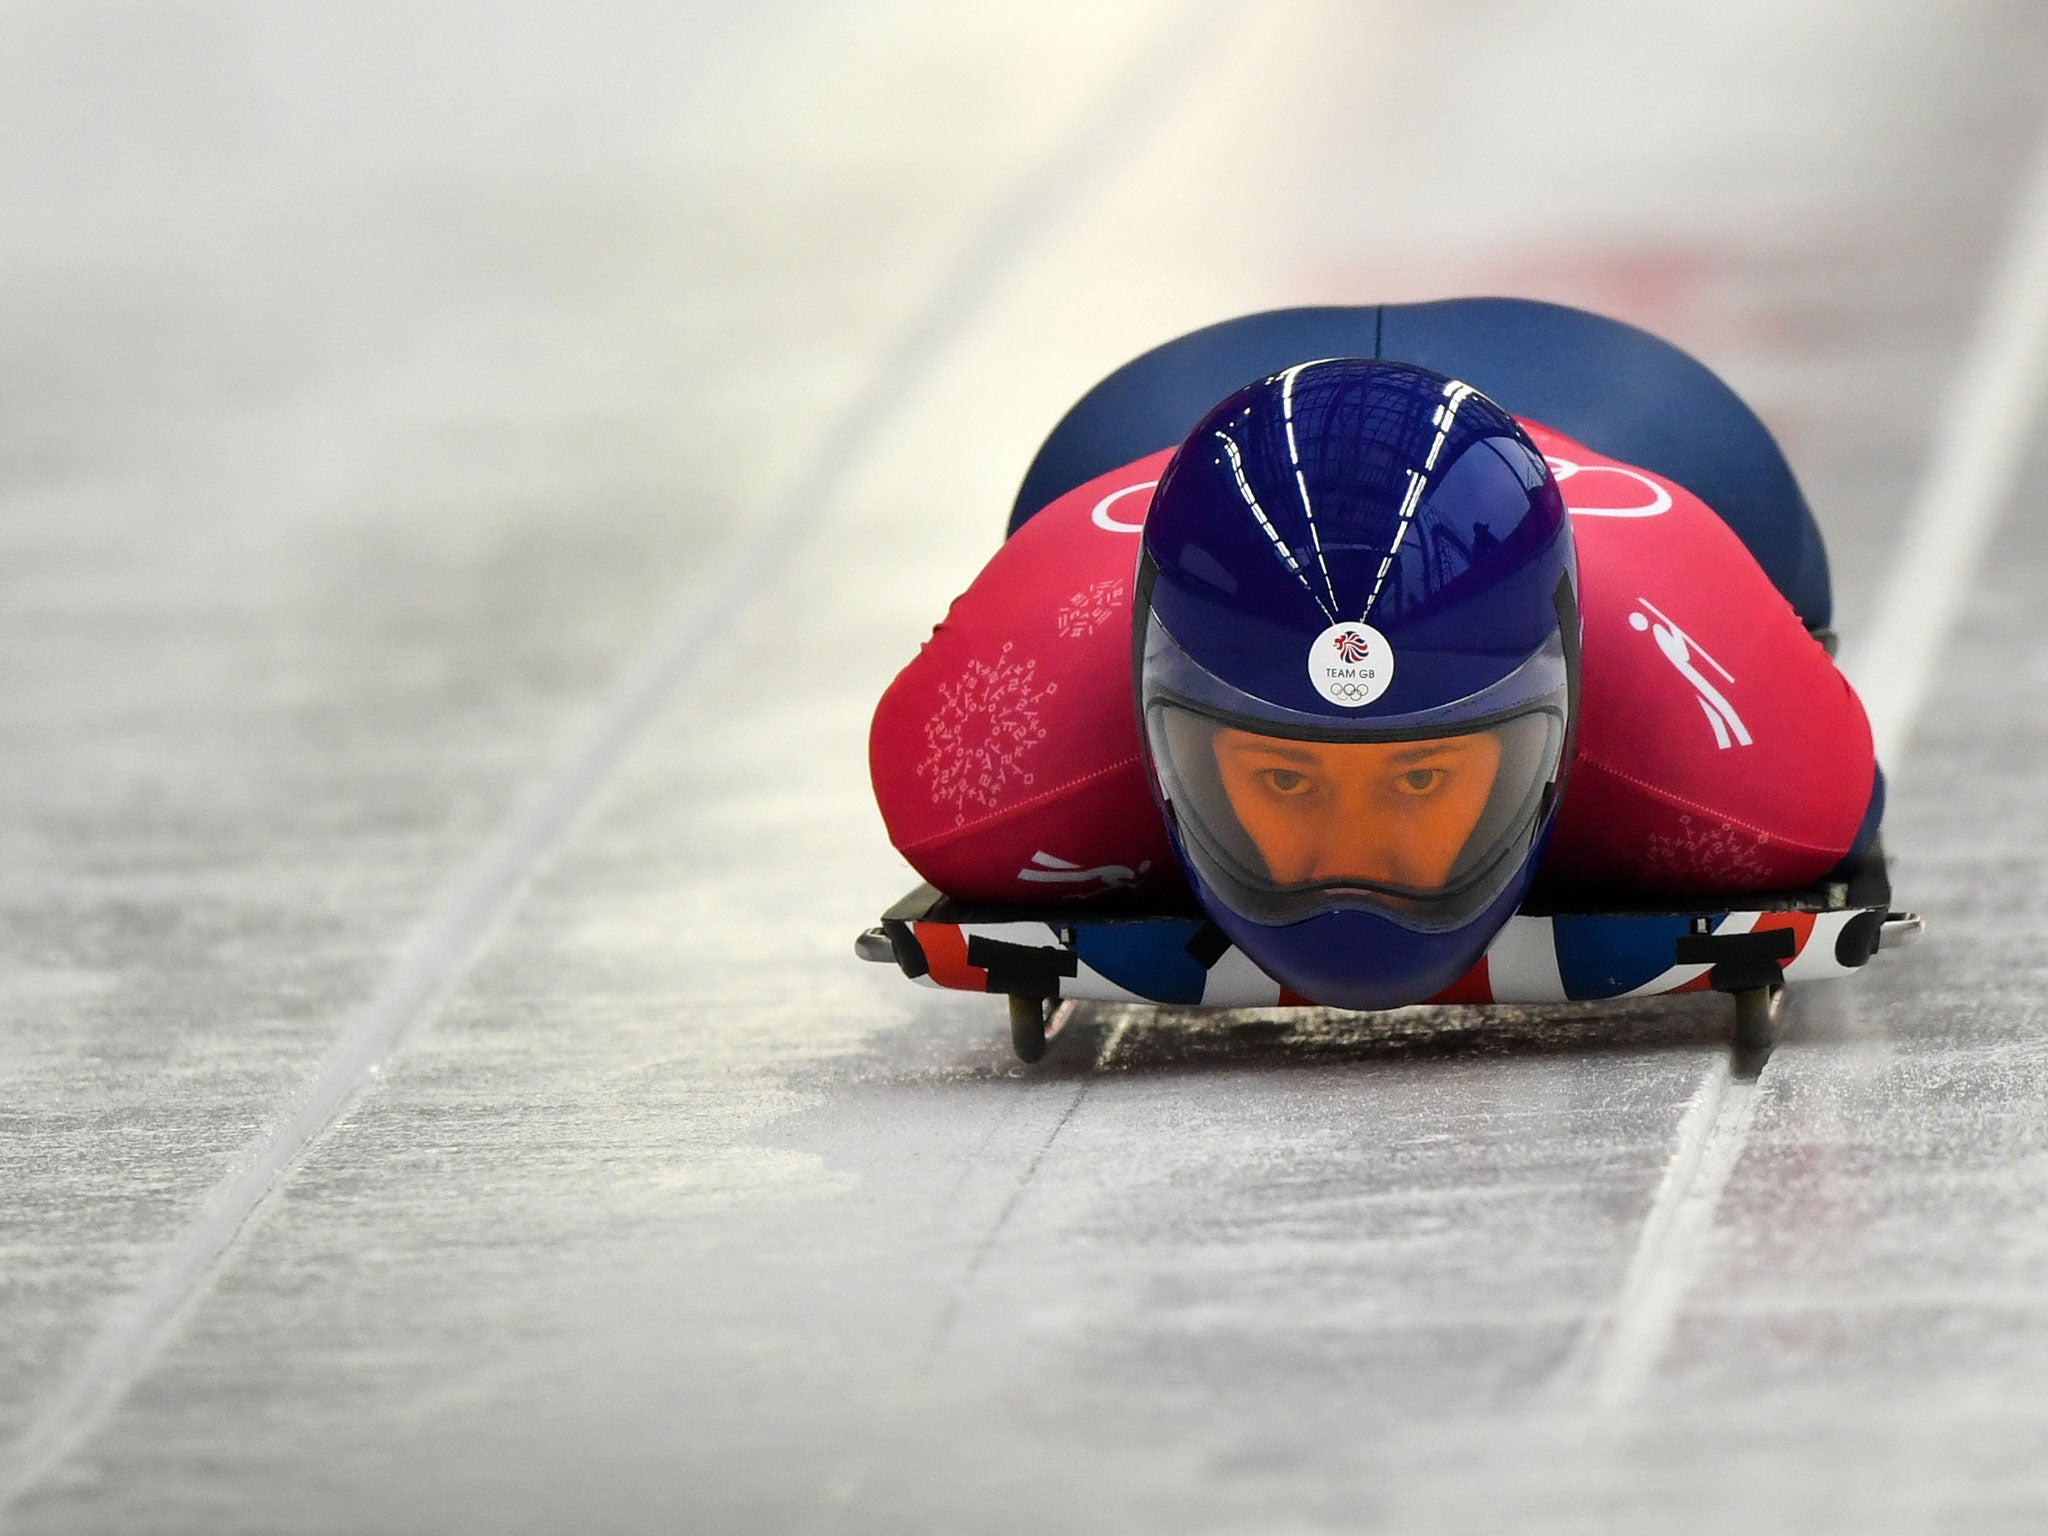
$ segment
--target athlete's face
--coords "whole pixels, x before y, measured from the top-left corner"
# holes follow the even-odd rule
[[[1233,814],[1262,854],[1272,880],[1281,885],[1347,879],[1425,891],[1442,887],[1487,805],[1501,763],[1501,741],[1489,732],[1433,740],[1383,743],[1328,743],[1269,737],[1227,727],[1216,731],[1213,748]]]

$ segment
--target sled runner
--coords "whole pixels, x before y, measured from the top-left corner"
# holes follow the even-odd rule
[[[1425,1005],[1558,1004],[1707,991],[1730,994],[1734,1001],[1737,1053],[1758,1061],[1774,1042],[1778,1005],[1787,982],[1840,976],[1861,968],[1877,951],[1906,944],[1920,935],[1921,918],[1893,908],[1882,846],[1875,846],[1847,878],[1797,890],[1732,897],[1712,903],[1590,902],[1559,891],[1534,891],[1465,976]],[[1026,1063],[1042,1059],[1066,1018],[1063,1001],[1110,1001],[1221,1009],[1316,1005],[1315,1000],[1288,992],[1239,953],[1187,897],[1177,904],[1115,909],[965,904],[943,896],[927,883],[909,893],[856,941],[860,959],[897,964],[905,976],[925,985],[1008,997],[1013,1047]]]

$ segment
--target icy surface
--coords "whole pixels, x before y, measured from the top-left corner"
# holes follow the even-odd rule
[[[870,703],[992,547],[1023,463],[1067,402],[1116,362],[1193,324],[1270,305],[1527,291],[1608,310],[1673,336],[1724,370],[1778,428],[1828,531],[1844,633],[1867,628],[2048,107],[2041,18],[2019,4],[1640,7],[939,5],[788,0],[769,6],[27,6],[0,18],[0,999],[0,1527],[80,1531],[2038,1531],[2048,1510],[2048,1051],[2042,1048],[2045,462],[2020,479],[1891,785],[1894,882],[1931,937],[1852,982],[1794,993],[1785,1043],[1753,1087],[1725,1081],[1726,1008],[1710,997],[1595,1011],[1244,1016],[1092,1009],[1039,1070],[1011,1062],[999,1003],[915,988],[850,956],[851,938],[910,882],[871,809],[863,760]],[[342,1113],[308,1141],[292,1125],[326,1091]]]

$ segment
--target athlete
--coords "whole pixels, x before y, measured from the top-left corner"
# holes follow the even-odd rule
[[[1160,347],[1104,380],[1057,427],[1027,475],[1006,543],[877,708],[870,750],[879,804],[898,849],[947,894],[1003,902],[1122,899],[1186,882],[1230,939],[1295,993],[1342,1006],[1389,1007],[1433,996],[1467,969],[1535,882],[1675,900],[1808,885],[1853,862],[1876,834],[1883,794],[1862,709],[1822,645],[1829,612],[1825,557],[1805,503],[1770,435],[1724,384],[1680,351],[1620,322],[1528,300],[1463,300],[1431,305],[1274,312],[1214,326]]]

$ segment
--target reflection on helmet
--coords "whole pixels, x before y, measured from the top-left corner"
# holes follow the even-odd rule
[[[1424,1000],[1468,969],[1525,892],[1559,793],[1575,699],[1579,634],[1569,531],[1554,480],[1514,421],[1470,387],[1406,365],[1339,359],[1303,365],[1244,389],[1211,412],[1169,466],[1147,521],[1139,578],[1137,682],[1153,779],[1194,887],[1214,920],[1249,956],[1297,993],[1342,1006],[1381,1007]],[[1355,625],[1379,647],[1380,678],[1361,702],[1332,680],[1328,635]]]
[[[1457,732],[1377,735],[1356,727],[1344,737],[1275,730],[1157,696],[1147,718],[1156,773],[1179,825],[1185,858],[1204,883],[1239,913],[1266,922],[1294,921],[1335,904],[1377,909],[1410,926],[1441,926],[1463,920],[1495,898],[1520,869],[1513,856],[1524,851],[1559,765],[1565,704],[1562,689],[1517,713]]]

